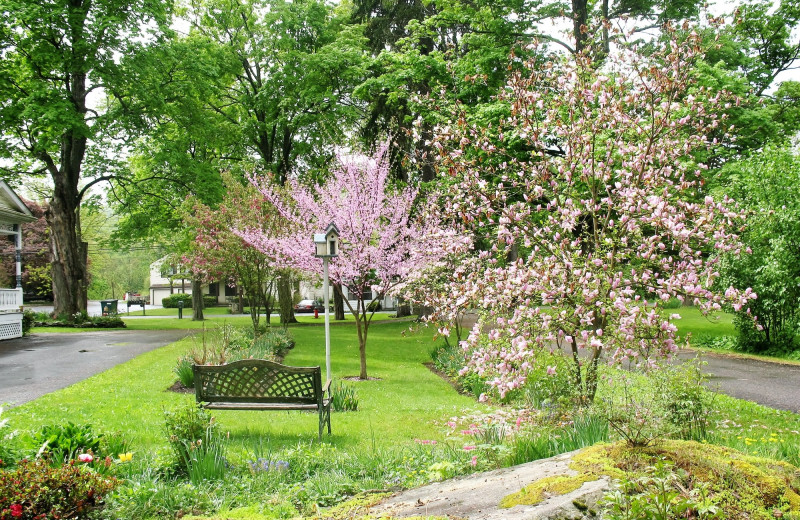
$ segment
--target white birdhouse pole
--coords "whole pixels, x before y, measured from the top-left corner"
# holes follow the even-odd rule
[[[315,256],[322,258],[323,262],[323,277],[325,338],[326,366],[326,380],[331,380],[331,375],[329,313],[329,259],[338,256],[338,248],[339,231],[335,224],[329,224],[324,233],[314,234]]]

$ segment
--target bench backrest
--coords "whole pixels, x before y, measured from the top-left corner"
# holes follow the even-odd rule
[[[321,374],[320,367],[292,367],[261,359],[246,359],[222,365],[193,365],[197,402],[280,403],[320,404],[322,400]]]

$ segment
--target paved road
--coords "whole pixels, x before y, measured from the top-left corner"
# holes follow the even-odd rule
[[[164,346],[192,333],[192,331],[172,330],[168,331],[105,331],[74,333],[56,333],[34,334],[24,338],[0,341],[0,403],[12,407],[37,398],[47,393],[66,387],[151,350]]]
[[[705,353],[702,357],[708,364],[704,369],[709,375],[709,385],[713,390],[718,386],[719,392],[738,398],[753,401],[772,408],[800,413],[800,366],[740,358],[711,353]],[[694,353],[682,352],[680,357],[693,357]]]

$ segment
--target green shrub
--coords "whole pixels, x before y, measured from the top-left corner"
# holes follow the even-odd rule
[[[219,305],[218,296],[204,295],[203,298],[203,304],[205,308],[211,307],[215,307]]]
[[[536,408],[549,408],[554,407],[556,414],[561,408],[571,406],[577,398],[577,393],[573,378],[573,370],[572,363],[564,356],[554,353],[542,352],[537,358],[537,363],[528,376],[523,391],[523,399],[527,407]]]
[[[294,346],[294,342],[288,332],[281,329],[269,329],[254,339],[251,347],[244,352],[242,352],[243,358],[249,358],[275,360],[281,358]]]
[[[706,438],[710,424],[709,414],[713,404],[714,395],[705,388],[707,377],[701,370],[701,362],[695,360],[665,367],[653,373],[656,394],[654,398],[662,402],[666,420],[675,428],[673,435],[686,440],[702,441]]]
[[[184,387],[190,388],[194,388],[194,375],[193,368],[194,362],[191,356],[185,356],[180,358],[173,370]]]
[[[376,301],[371,302],[367,307],[367,311],[370,312],[377,312],[381,310],[382,310],[382,306],[381,302],[376,300]]]
[[[701,370],[699,362],[685,362],[677,365],[663,367],[644,374],[617,373],[610,395],[596,403],[597,407],[608,421],[611,428],[632,446],[646,446],[659,438],[680,438],[700,441],[706,438],[709,426],[709,412],[714,396],[703,387],[706,379]]]
[[[58,467],[53,467],[43,460],[39,460],[21,462],[18,467],[10,471],[0,471],[0,517],[4,520],[14,518],[44,520],[87,518],[90,512],[102,503],[103,497],[119,484],[114,478],[106,477],[74,461]]]
[[[175,466],[183,473],[187,475],[193,475],[192,471],[198,463],[206,463],[207,459],[206,453],[210,453],[212,458],[221,452],[221,439],[217,432],[218,426],[209,413],[197,403],[192,402],[184,404],[173,410],[164,410],[165,430],[167,440],[173,453]]]
[[[23,312],[22,321],[22,331],[23,335],[27,335],[30,331],[35,321],[35,314],[31,311],[27,310]]]
[[[0,468],[7,467],[15,464],[18,455],[18,451],[12,443],[14,436],[14,431],[8,431],[8,419],[0,419]],[[1,417],[4,409],[0,406],[0,415]]]
[[[178,308],[178,301],[184,301],[184,308],[192,308],[192,294],[176,293],[178,294],[173,294],[162,299],[162,307],[167,308]]]
[[[682,306],[682,302],[677,298],[673,297],[668,300],[662,304],[662,308],[665,309],[677,309],[681,307]]]
[[[359,402],[357,394],[354,388],[351,386],[346,385],[341,382],[339,382],[332,386],[331,393],[331,406],[333,411],[341,412],[350,411],[357,411]]]
[[[694,480],[684,471],[665,461],[658,461],[655,466],[647,467],[643,476],[638,478],[625,478],[616,482],[616,486],[603,497],[601,503],[603,507],[602,518],[610,520],[623,520],[645,518],[652,520],[669,520],[679,518],[687,518],[708,519],[719,518],[719,508],[710,497],[708,486]]]
[[[90,424],[77,425],[71,422],[65,424],[45,425],[40,431],[33,435],[31,440],[33,448],[55,465],[61,465],[73,460],[80,454],[90,452],[98,457],[102,457],[101,443],[103,439],[103,434],[95,434]]]
[[[80,312],[73,315],[61,315],[57,318],[53,318],[49,315],[45,313],[34,313],[32,325],[38,327],[65,327],[88,328],[124,328],[127,326],[119,316],[89,316],[84,312]]]

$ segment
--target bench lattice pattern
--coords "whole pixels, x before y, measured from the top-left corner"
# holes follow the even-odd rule
[[[232,362],[226,365],[197,365],[193,367],[195,379],[196,400],[206,407],[221,410],[298,410],[317,411],[319,415],[319,433],[320,439],[326,423],[330,435],[330,380],[322,388],[320,367],[291,367],[265,360],[249,359]]]
[[[265,366],[243,366],[234,371],[205,373],[202,379],[203,393],[207,398],[232,396],[262,398],[279,398],[283,400],[294,398],[315,401],[314,382],[312,374],[308,373],[289,373]]]

